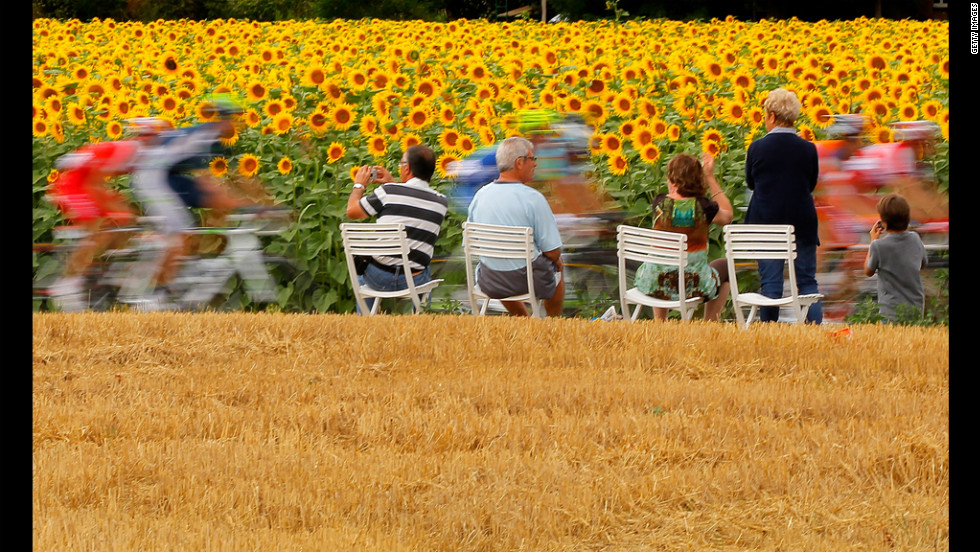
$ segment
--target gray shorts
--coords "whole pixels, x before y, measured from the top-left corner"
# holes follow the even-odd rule
[[[516,270],[500,271],[489,269],[481,264],[477,268],[477,282],[481,290],[490,298],[499,299],[528,293],[526,266]],[[538,299],[550,299],[554,294],[560,279],[553,262],[541,253],[532,263],[535,294]]]

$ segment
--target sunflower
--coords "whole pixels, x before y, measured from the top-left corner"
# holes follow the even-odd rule
[[[265,99],[268,95],[268,90],[265,84],[260,81],[252,81],[245,86],[246,92],[246,98],[251,102],[256,103]]]
[[[259,112],[254,109],[248,109],[243,115],[242,119],[249,128],[256,128],[260,123],[261,125],[262,118]]]
[[[66,112],[68,121],[76,126],[84,125],[86,121],[86,113],[83,107],[76,102],[73,102],[67,106]]]
[[[293,167],[292,160],[287,156],[283,156],[277,164],[277,169],[281,175],[288,175],[291,171]]]
[[[893,141],[893,136],[892,131],[889,127],[882,125],[873,128],[869,136],[871,142],[878,144],[889,143]]]
[[[612,102],[613,111],[620,117],[626,118],[631,116],[634,110],[633,99],[628,93],[623,92],[616,95]]]
[[[159,64],[164,75],[171,76],[175,76],[179,74],[181,70],[178,54],[174,52],[166,52],[161,56]]]
[[[917,106],[911,103],[904,103],[899,106],[898,111],[898,118],[903,121],[913,121],[919,119],[919,110]]]
[[[568,113],[580,113],[584,108],[584,104],[583,100],[579,97],[574,95],[570,95],[563,99],[565,100],[563,102],[564,111]]]
[[[814,131],[809,125],[805,124],[800,124],[798,128],[797,134],[802,138],[808,141],[812,142],[816,141],[816,136]]]
[[[721,109],[724,121],[737,126],[741,126],[746,121],[746,111],[743,105],[737,101],[731,100],[723,100]]]
[[[416,93],[429,98],[434,98],[441,89],[441,86],[436,79],[424,78],[419,81],[415,87]]]
[[[346,149],[344,145],[338,142],[331,142],[327,148],[327,163],[332,164],[343,158],[346,153]]]
[[[214,158],[209,164],[209,170],[211,174],[215,177],[220,178],[224,176],[227,172],[228,167],[226,158],[222,156]]]
[[[384,136],[376,135],[369,137],[367,143],[368,153],[374,157],[382,157],[387,151],[387,142]]]
[[[359,129],[360,133],[365,136],[371,136],[376,135],[380,127],[377,117],[370,115],[365,115],[360,119]]]
[[[177,97],[171,94],[166,94],[157,99],[156,105],[160,110],[166,113],[172,113],[176,111],[180,103]]]
[[[366,88],[370,81],[366,72],[361,70],[352,70],[347,74],[346,79],[349,86],[355,90],[362,90]]]
[[[606,107],[601,102],[594,100],[588,100],[583,105],[582,112],[585,117],[587,122],[594,127],[598,128],[604,123],[607,117]]]
[[[342,131],[346,131],[355,123],[354,108],[350,104],[342,103],[333,108],[330,114],[330,120],[332,128]]]
[[[656,144],[650,143],[640,149],[640,160],[645,163],[652,165],[655,165],[660,158],[660,151]]]
[[[274,118],[285,110],[285,107],[282,101],[275,99],[269,99],[263,107],[263,110],[266,115],[271,118]]]
[[[600,150],[603,154],[610,155],[618,154],[622,152],[622,140],[616,133],[606,133],[599,136],[600,142]]]
[[[454,163],[460,160],[457,156],[451,153],[444,153],[437,158],[436,169],[439,176],[443,178],[451,178],[455,175],[450,168]]]
[[[238,171],[240,175],[247,177],[251,177],[257,174],[259,167],[259,159],[253,154],[246,153],[241,156],[238,163]]]
[[[937,100],[928,100],[922,104],[921,108],[922,114],[926,119],[936,121],[939,115],[942,111],[942,104]]]
[[[648,127],[637,129],[632,136],[631,140],[635,149],[640,149],[653,142],[655,136],[652,129]]]
[[[311,66],[308,66],[303,72],[301,79],[301,84],[312,87],[318,87],[324,84],[327,79],[326,73],[323,67],[318,65]]]
[[[668,141],[675,142],[679,140],[682,134],[681,129],[677,124],[672,124],[668,126],[667,133]]]
[[[864,112],[874,117],[883,122],[889,120],[891,111],[887,103],[880,101],[870,101],[864,107],[863,112]]]
[[[479,137],[481,142],[484,146],[488,146],[493,145],[496,141],[497,137],[495,133],[492,128],[488,127],[483,127],[478,130]]]
[[[636,130],[638,126],[636,120],[627,120],[620,124],[617,129],[619,134],[625,139],[631,139]]]
[[[457,130],[450,128],[445,128],[440,134],[438,138],[439,144],[442,150],[449,151],[458,151],[459,145],[460,134]]]
[[[465,156],[471,154],[476,148],[475,143],[471,137],[465,134],[461,134],[458,143],[458,149],[461,154]]]
[[[833,121],[831,109],[825,105],[817,105],[807,110],[807,116],[813,124],[820,128],[827,128]]]
[[[109,122],[106,126],[106,133],[109,138],[113,140],[117,139],[122,135],[123,131],[122,124],[118,121],[114,120]]]
[[[618,176],[625,174],[629,167],[627,158],[621,153],[616,153],[608,158],[608,165],[611,173]]]
[[[49,125],[47,121],[43,119],[38,120],[34,121],[33,128],[33,137],[43,137],[49,133]]]
[[[711,57],[706,57],[700,62],[700,67],[705,78],[712,82],[717,82],[721,81],[725,74],[724,68],[720,62]]]
[[[409,128],[418,129],[424,129],[431,125],[433,121],[430,108],[425,105],[420,106],[416,106],[410,109],[406,118],[406,123]]]
[[[636,108],[639,115],[643,117],[653,118],[658,116],[660,110],[656,104],[647,98],[640,98],[636,103]]]
[[[306,118],[306,123],[313,132],[318,135],[324,134],[328,129],[328,117],[326,114],[318,112],[313,112]]]
[[[889,63],[883,55],[875,54],[868,57],[865,63],[866,69],[873,73],[883,71],[888,68]]]
[[[410,146],[418,145],[423,143],[422,138],[418,134],[412,133],[405,133],[400,140],[400,147],[403,152],[407,150]]]
[[[288,112],[282,112],[274,117],[271,124],[275,134],[280,135],[286,134],[292,127],[295,118]]]

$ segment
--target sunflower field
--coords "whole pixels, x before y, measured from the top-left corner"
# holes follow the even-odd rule
[[[37,19],[33,21],[33,177],[34,241],[49,241],[61,215],[43,200],[46,187],[57,175],[53,162],[61,155],[88,142],[122,138],[126,119],[150,115],[166,118],[179,128],[207,120],[206,100],[215,93],[229,93],[243,99],[246,123],[228,143],[236,155],[214,160],[210,169],[217,177],[235,175],[260,179],[277,202],[296,212],[295,221],[273,248],[295,261],[299,270],[280,295],[280,307],[290,311],[348,312],[354,308],[340,238],[353,171],[362,164],[395,165],[405,148],[416,143],[428,143],[439,157],[434,187],[445,191],[451,186],[450,163],[516,132],[513,115],[520,110],[538,108],[584,115],[597,131],[592,147],[595,182],[617,200],[633,225],[650,225],[650,200],[665,188],[665,166],[676,152],[716,154],[716,174],[737,208],[743,200],[744,156],[749,143],[765,134],[761,101],[770,89],[785,87],[796,91],[805,105],[797,130],[809,140],[823,139],[832,113],[863,113],[872,117],[872,142],[891,141],[889,122],[928,119],[940,125],[944,139],[933,162],[942,187],[948,193],[949,22],[872,19],[806,22],[795,19],[746,22],[731,18],[706,21],[642,20],[550,23],[461,20],[444,23],[357,20],[260,22],[244,20],[126,22]],[[460,242],[462,214],[453,212],[445,223],[436,254],[449,252]],[[114,184],[125,192],[129,184],[124,177]],[[34,256],[35,272],[44,258]]]

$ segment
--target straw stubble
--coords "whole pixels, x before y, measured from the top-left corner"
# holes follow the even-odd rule
[[[34,541],[36,549],[143,550],[767,550],[948,549],[948,329],[855,326],[853,340],[834,339],[822,328],[759,324],[745,332],[731,324],[520,320],[503,317],[204,314],[33,315]]]

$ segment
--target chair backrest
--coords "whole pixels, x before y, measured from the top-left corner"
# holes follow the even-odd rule
[[[340,226],[345,253],[352,284],[356,289],[358,280],[355,267],[354,256],[380,256],[401,257],[403,273],[411,276],[412,270],[408,257],[410,250],[407,240],[404,224],[398,223],[342,223]],[[413,278],[407,276],[406,283],[411,293],[415,294],[415,287]]]
[[[532,263],[534,259],[534,242],[533,229],[529,227],[519,227],[476,223],[468,221],[463,223],[463,245],[468,289],[473,291],[475,283],[473,268],[473,258],[515,259],[524,260],[527,267],[528,289],[528,298],[535,310],[539,309],[534,291]],[[472,308],[476,309],[476,305],[472,304]]]
[[[618,230],[618,254],[620,289],[626,290],[626,260],[644,263],[649,262],[667,266],[675,266],[681,273],[686,268],[688,256],[687,251],[687,234],[662,231],[625,225],[619,225]],[[686,297],[685,278],[678,278],[679,297]]]
[[[731,292],[736,298],[739,293],[735,269],[735,260],[763,260],[767,259],[784,260],[788,269],[790,284],[790,291],[793,296],[797,295],[797,290],[794,263],[796,256],[796,246],[794,225],[738,224],[724,225],[725,245],[731,283]]]

